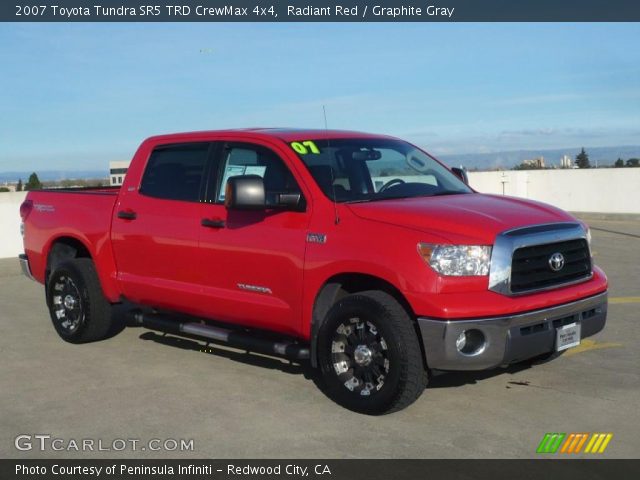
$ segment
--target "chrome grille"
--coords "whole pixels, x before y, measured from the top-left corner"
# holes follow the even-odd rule
[[[562,242],[532,246],[516,249],[513,255],[511,274],[511,291],[515,293],[546,288],[575,281],[587,277],[591,274],[591,260],[587,242],[583,239],[577,239]],[[564,258],[564,266],[558,272],[551,269],[549,259],[555,253],[560,253]]]
[[[493,246],[489,276],[489,290],[505,295],[516,295],[559,287],[588,280],[592,275],[590,247],[587,240],[587,230],[578,222],[559,222],[557,223],[532,225],[505,231],[497,235]],[[564,258],[564,266],[556,271],[551,268],[550,257],[559,252]]]

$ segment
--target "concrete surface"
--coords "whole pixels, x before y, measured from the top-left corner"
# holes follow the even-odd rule
[[[551,204],[565,210],[580,212],[599,212],[625,214],[640,214],[640,168],[601,168],[597,169],[559,169],[545,170],[469,172],[469,182],[472,187],[482,193],[503,194],[535,200]]]
[[[15,260],[0,260],[0,433],[0,457],[23,458],[48,457],[58,458],[197,457],[223,458],[238,457],[358,458],[495,457],[519,458],[536,457],[535,451],[545,432],[611,432],[615,435],[602,457],[638,457],[640,452],[639,412],[640,396],[640,324],[637,319],[640,305],[640,222],[592,221],[596,260],[610,275],[612,301],[607,329],[578,348],[546,363],[478,373],[443,374],[436,376],[417,403],[402,412],[382,417],[369,417],[352,413],[333,404],[315,385],[308,369],[278,360],[215,347],[206,354],[199,343],[163,337],[139,328],[130,328],[103,342],[77,346],[64,343],[56,336],[46,312],[42,287],[21,276]],[[66,441],[90,438],[109,446],[114,439],[194,439],[193,452],[112,451],[80,453],[73,451],[17,451],[13,440],[20,434],[48,434]]]
[[[28,192],[0,192],[0,258],[6,258],[15,257],[22,252],[23,246],[22,238],[20,234],[20,225],[21,221],[19,209]]]

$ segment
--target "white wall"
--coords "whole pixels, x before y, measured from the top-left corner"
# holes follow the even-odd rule
[[[23,250],[22,238],[20,235],[20,225],[21,221],[19,213],[19,208],[25,197],[28,192],[0,192],[0,258],[17,257]]]
[[[640,214],[640,167],[611,169],[516,171],[492,172],[469,172],[470,185],[480,192],[502,194],[504,181],[504,194],[542,201],[573,212],[584,212]],[[0,258],[17,257],[23,250],[22,239],[19,233],[20,221],[19,208],[27,192],[0,192]]]
[[[541,201],[572,212],[588,212],[630,214],[640,214],[640,168],[611,168],[607,169],[571,169],[481,172],[469,172],[470,186],[483,193],[503,194]]]

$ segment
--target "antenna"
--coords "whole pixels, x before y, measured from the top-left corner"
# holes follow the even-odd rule
[[[333,204],[334,208],[335,224],[337,225],[341,222],[338,214],[338,210],[336,196],[336,192],[334,182],[335,182],[334,171],[330,162],[329,164],[331,176],[331,184]],[[324,104],[322,107],[323,111],[325,130],[327,133],[327,149],[330,149],[330,139],[328,133],[328,124],[327,119],[326,108]]]

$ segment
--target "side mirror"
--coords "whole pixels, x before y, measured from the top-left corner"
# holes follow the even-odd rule
[[[453,174],[454,174],[461,179],[464,183],[468,185],[469,183],[467,172],[462,168],[452,167],[451,170]]]
[[[225,189],[225,199],[224,204],[227,209],[246,210],[265,209],[265,191],[263,178],[257,175],[243,175],[239,176],[230,177],[227,181]]]

